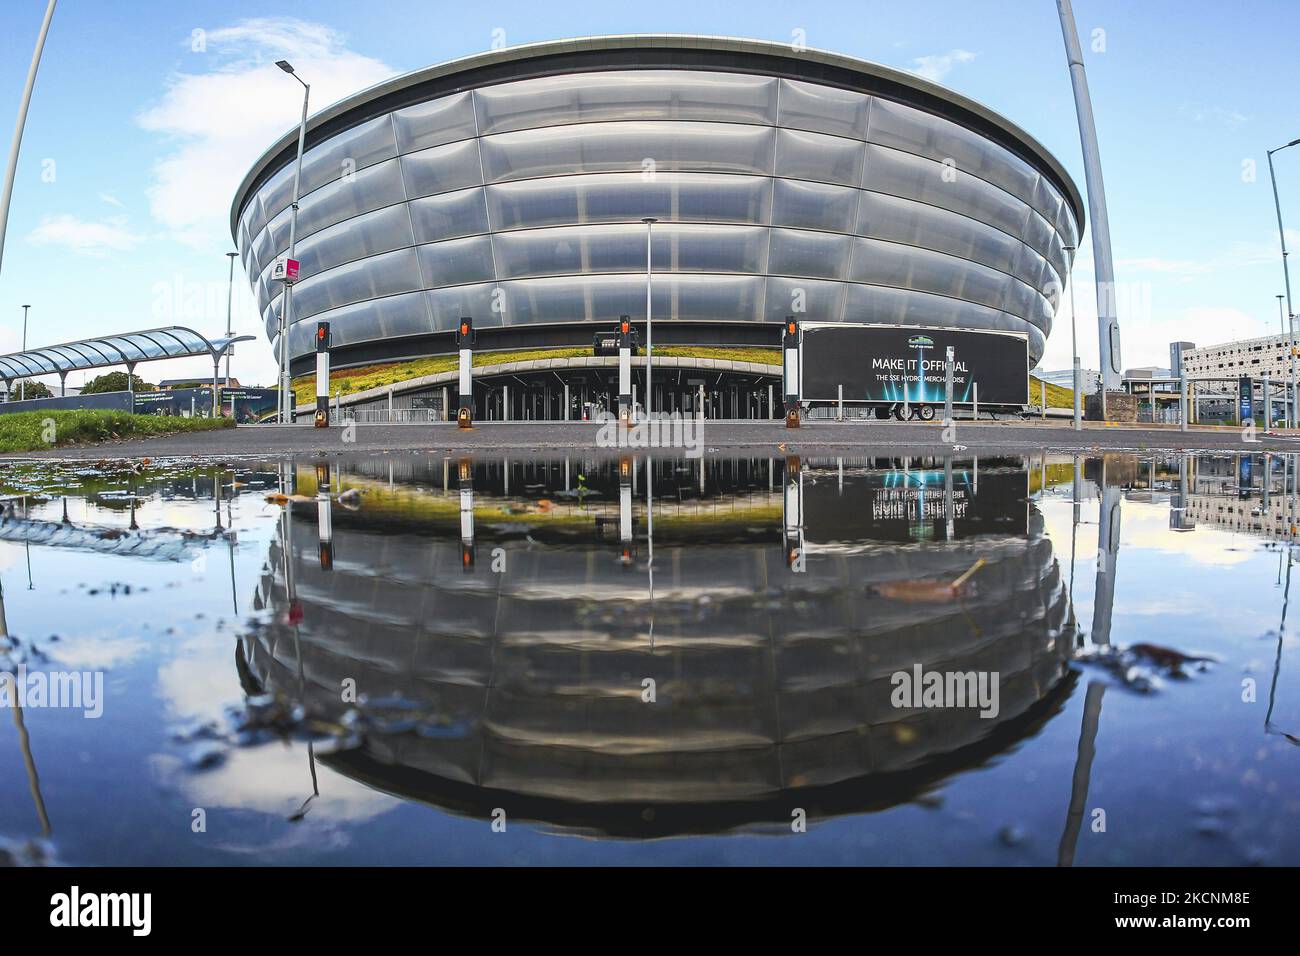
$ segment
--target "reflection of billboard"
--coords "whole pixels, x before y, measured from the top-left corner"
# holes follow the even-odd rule
[[[881,325],[807,324],[803,325],[802,363],[803,401],[836,401],[842,385],[845,402],[889,402],[940,403],[944,401],[946,348],[954,347],[954,403],[973,403],[977,384],[979,402],[988,405],[1024,405],[1028,403],[1028,337],[1021,333]]]
[[[841,481],[833,469],[819,470],[814,466],[805,473],[820,480],[804,482],[805,540],[811,545],[857,540],[903,542],[946,538],[946,522],[951,515],[955,540],[981,534],[1021,535],[1026,534],[1028,482],[1024,467],[990,467],[968,460],[953,463],[950,495],[943,463],[936,466],[879,470],[845,470]]]

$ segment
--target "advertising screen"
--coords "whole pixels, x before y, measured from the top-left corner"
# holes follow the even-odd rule
[[[884,402],[943,403],[944,397],[946,348],[954,347],[953,402],[972,404],[978,385],[978,402],[990,405],[1028,405],[1028,341],[1025,334],[881,325],[805,324],[802,336],[802,400],[836,402],[842,385],[844,402]]]

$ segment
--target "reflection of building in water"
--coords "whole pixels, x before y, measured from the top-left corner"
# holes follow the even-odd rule
[[[843,477],[823,463],[808,468],[802,493],[814,538],[803,573],[791,572],[782,548],[781,514],[739,508],[734,524],[663,524],[655,497],[654,598],[647,591],[643,548],[629,572],[609,540],[597,539],[593,514],[583,535],[546,536],[540,514],[527,536],[483,518],[494,503],[474,476],[478,564],[464,574],[457,526],[373,527],[363,510],[333,512],[334,567],[321,570],[310,505],[294,511],[288,551],[273,543],[258,598],[277,611],[270,626],[241,638],[239,657],[248,688],[302,696],[314,711],[338,717],[345,678],[371,699],[388,699],[398,715],[384,732],[368,732],[361,747],[322,759],[351,777],[458,812],[485,817],[498,805],[517,816],[627,836],[723,829],[755,821],[789,821],[792,806],[814,818],[903,802],[953,772],[978,765],[1035,732],[1063,701],[1070,639],[1068,600],[1040,515],[1026,502],[1024,470],[981,471],[979,493],[963,485],[969,517],[956,522],[952,539],[910,540],[887,526],[873,531],[864,492],[874,476]],[[926,671],[990,671],[999,674],[999,713],[983,720],[976,709],[899,709],[891,705],[892,675],[920,663]],[[885,597],[890,582],[957,578],[982,556],[986,561],[962,600],[916,603]],[[616,464],[585,472],[590,484],[617,489]],[[503,573],[492,573],[486,554],[500,548]],[[286,590],[286,566],[292,566],[293,608]],[[647,679],[654,681],[655,702],[643,701]]]
[[[1196,525],[1277,540],[1290,540],[1296,515],[1294,456],[1260,455],[1201,456],[1185,459],[1187,491],[1185,501],[1185,520]]]

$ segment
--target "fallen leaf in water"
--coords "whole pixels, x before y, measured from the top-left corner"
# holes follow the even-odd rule
[[[980,558],[965,572],[957,578],[950,581],[930,579],[904,580],[880,583],[874,586],[875,593],[892,600],[908,603],[951,603],[968,592],[970,579],[986,562],[984,558]]]

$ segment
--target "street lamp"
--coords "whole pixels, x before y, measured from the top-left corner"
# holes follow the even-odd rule
[[[24,353],[27,347],[27,327],[28,311],[31,306],[26,304],[22,306],[24,314],[23,323],[22,346]],[[25,400],[25,378],[20,380],[20,401]]]
[[[279,319],[280,403],[280,422],[287,425],[290,421],[289,378],[289,365],[287,336],[291,321],[292,295],[293,283],[287,275],[284,287],[284,298]],[[289,242],[287,259],[295,258],[296,243],[296,227],[299,204],[299,194],[310,88],[296,73],[292,65],[286,60],[276,61],[276,66],[296,79],[304,88],[304,95],[298,140],[296,166],[294,180]]]
[[[1071,329],[1073,365],[1072,377],[1073,391],[1073,426],[1076,431],[1081,430],[1081,365],[1077,347],[1077,336],[1074,293],[1072,277],[1073,256],[1076,250],[1076,246],[1064,246],[1067,257],[1067,271],[1066,282],[1069,289],[1070,299]],[[1046,383],[1043,382],[1043,405],[1046,406]]]
[[[645,407],[647,420],[651,417],[653,396],[652,387],[652,363],[653,359],[652,322],[652,227],[658,220],[654,217],[645,217],[641,221],[647,225],[646,254],[646,313],[647,317],[646,380],[646,398]]]
[[[232,319],[233,277],[234,261],[238,254],[237,252],[228,252],[229,266],[227,317],[227,326],[226,335],[227,339],[233,338]],[[232,345],[227,345],[226,352],[227,363],[226,386],[230,387]]]
[[[1292,305],[1288,258],[1272,154],[1299,144],[1300,139],[1295,139],[1283,146],[1267,151],[1267,157],[1275,204],[1284,273],[1285,289],[1288,319],[1288,350],[1290,354],[1290,401],[1284,404],[1287,410],[1285,421],[1291,428],[1296,426],[1297,373],[1296,366],[1295,331],[1295,317]]]

